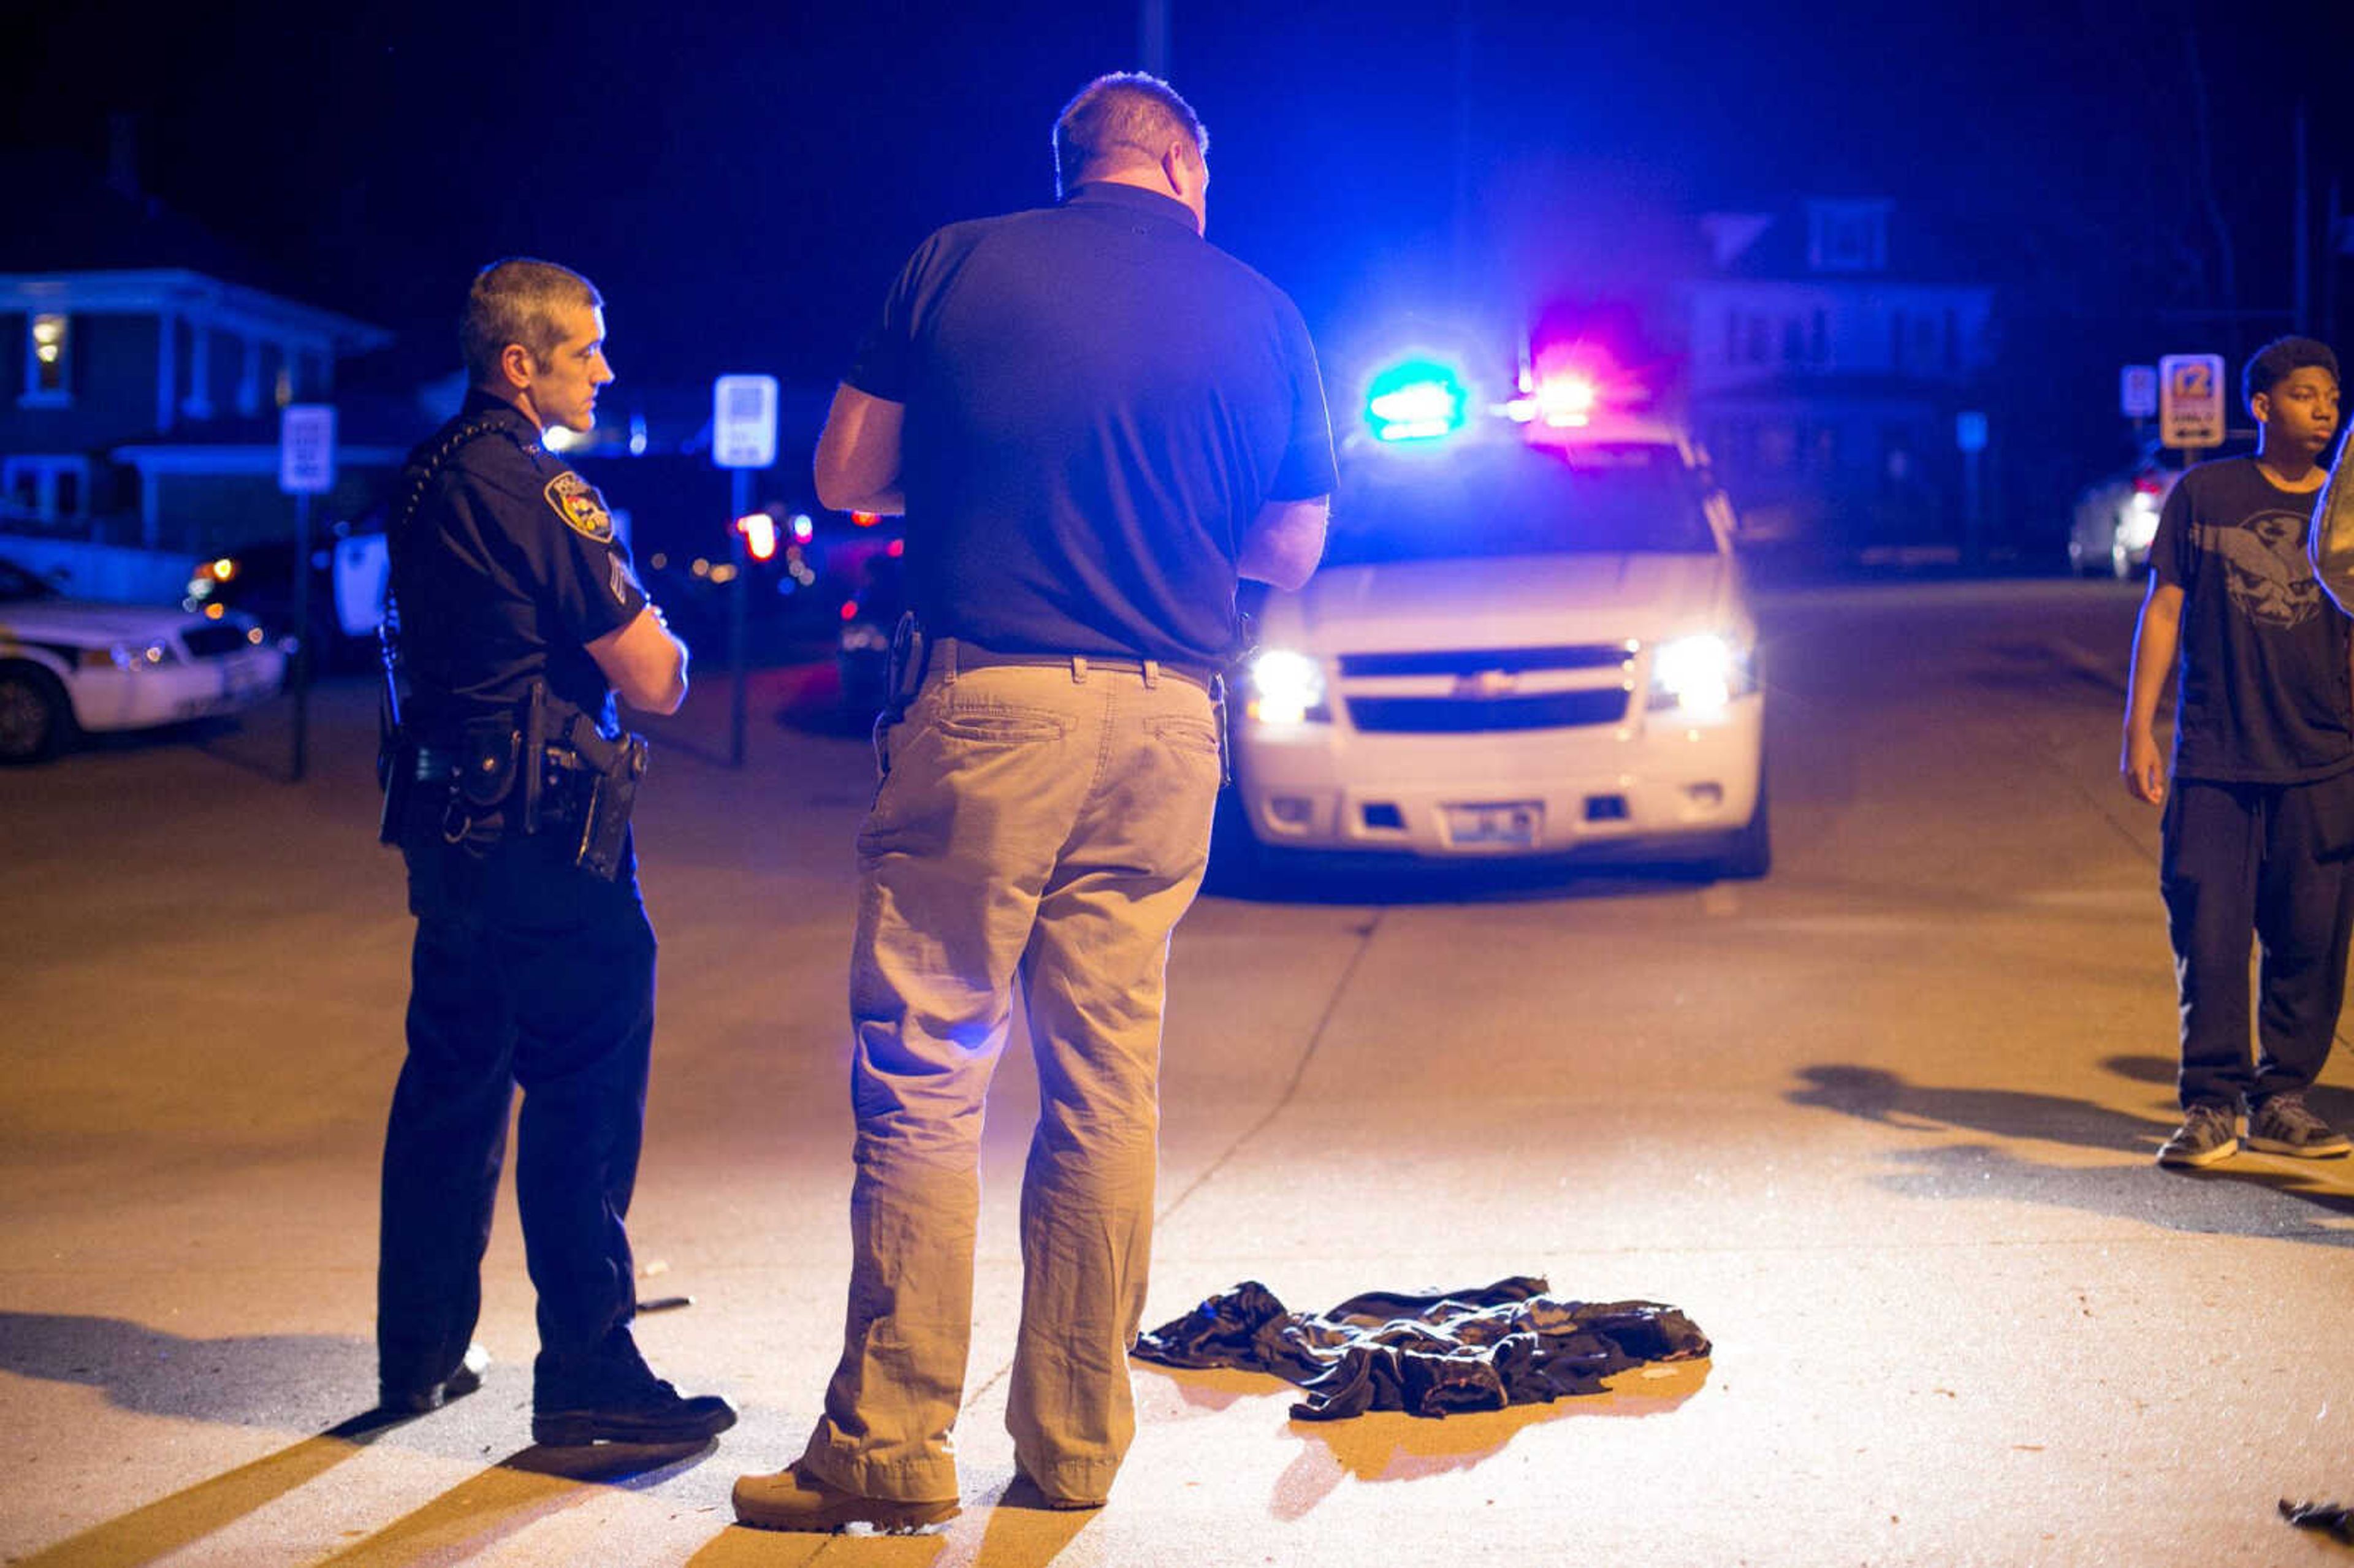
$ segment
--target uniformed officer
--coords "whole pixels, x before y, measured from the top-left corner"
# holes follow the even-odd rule
[[[409,457],[388,524],[393,607],[387,624],[392,716],[385,836],[403,850],[416,929],[405,1063],[394,1095],[384,1160],[377,1331],[381,1404],[388,1411],[420,1414],[478,1386],[483,1356],[471,1342],[513,1091],[523,1088],[516,1183],[528,1267],[538,1296],[534,1438],[542,1444],[702,1441],[733,1425],[736,1413],[717,1396],[683,1397],[647,1368],[631,1337],[635,1278],[624,1223],[639,1160],[652,1022],[655,940],[639,895],[626,817],[645,750],[617,726],[613,696],[646,711],[673,713],[686,692],[686,652],[644,594],[598,491],[541,444],[546,429],[591,429],[598,392],[611,381],[599,292],[577,272],[517,258],[490,266],[473,281],[460,334],[471,387],[459,415]]]

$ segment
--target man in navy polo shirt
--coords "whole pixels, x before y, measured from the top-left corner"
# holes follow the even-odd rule
[[[863,888],[854,953],[854,1250],[844,1349],[804,1457],[782,1472],[740,1479],[734,1501],[743,1521],[779,1529],[922,1528],[959,1511],[952,1436],[969,1352],[982,1100],[1006,1040],[1017,985],[1037,1061],[1042,1105],[1021,1196],[1025,1290],[1007,1412],[1022,1487],[1034,1504],[1083,1509],[1102,1503],[1134,1432],[1125,1360],[1145,1302],[1158,1120],[1157,1081],[1167,941],[1200,886],[1221,768],[1215,673],[1237,650],[1236,576],[1298,588],[1320,557],[1334,461],[1320,383],[1305,324],[1281,291],[1204,240],[1206,136],[1189,105],[1154,77],[1115,74],[1082,89],[1055,128],[1060,206],[941,228],[907,263],[837,395],[815,459],[819,496],[832,508],[906,513],[908,594],[922,641],[877,732],[885,779],[859,840]]]

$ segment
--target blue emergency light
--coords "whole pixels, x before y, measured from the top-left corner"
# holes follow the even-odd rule
[[[1437,440],[1451,434],[1466,423],[1469,397],[1459,376],[1452,367],[1433,360],[1412,360],[1392,366],[1377,375],[1367,388],[1366,418],[1376,439],[1387,442]]]

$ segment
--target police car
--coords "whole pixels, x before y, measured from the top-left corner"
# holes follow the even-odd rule
[[[287,660],[249,617],[226,610],[216,618],[141,606],[75,601],[27,569],[0,559],[0,764],[41,761],[69,744],[79,732],[135,729],[226,714],[262,702],[280,692]]]
[[[1298,594],[1269,593],[1259,614],[1257,647],[1239,672],[1233,731],[1235,780],[1228,813],[1260,862],[1295,850],[1438,860],[1566,856],[1700,863],[1721,877],[1758,878],[1772,863],[1756,624],[1733,550],[1734,514],[1673,427],[1596,408],[1590,386],[1547,387],[1504,406],[1511,418],[1465,418],[1463,387],[1443,380],[1403,383],[1370,398],[1371,429],[1345,443],[1326,556],[1315,577]]]

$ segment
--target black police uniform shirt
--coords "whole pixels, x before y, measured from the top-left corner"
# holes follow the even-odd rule
[[[551,694],[589,713],[609,733],[614,726],[610,688],[585,645],[631,622],[648,602],[599,492],[547,450],[532,421],[504,400],[478,389],[470,391],[459,415],[409,457],[412,468],[468,424],[489,428],[457,450],[435,475],[409,521],[388,540],[393,592],[399,609],[401,653],[413,690],[410,726],[428,744],[450,744],[465,719],[519,711],[534,678],[545,677]]]
[[[2349,697],[2349,620],[2323,593],[2307,557],[2306,543],[2316,496],[2274,485],[2254,459],[2243,457],[2198,464],[2182,475],[2167,500],[2149,555],[2155,577],[2183,590],[2174,768],[2177,777],[2219,782],[2283,784],[2317,781],[2354,769],[2354,697]]]
[[[901,441],[909,600],[928,630],[999,651],[1138,656],[1214,666],[1235,652],[1235,568],[1244,532],[1267,502],[1309,500],[1332,491],[1335,467],[1322,389],[1306,325],[1289,299],[1257,272],[1205,242],[1182,203],[1119,184],[1086,184],[1058,207],[953,225],[930,235],[903,269],[844,380],[857,390],[906,407]]]

